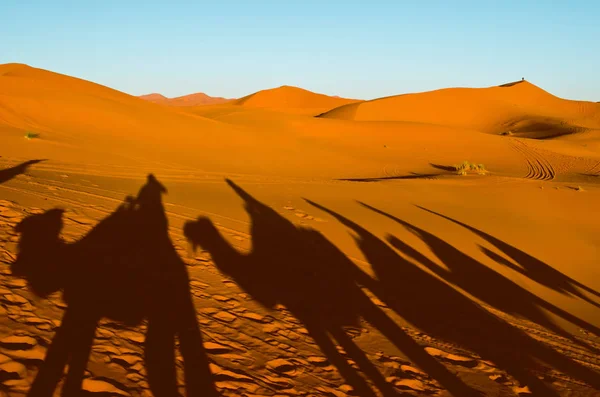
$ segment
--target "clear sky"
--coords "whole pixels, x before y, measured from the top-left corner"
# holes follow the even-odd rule
[[[215,1],[189,0],[158,1],[154,0],[0,0],[0,63],[18,62],[86,79],[135,95],[158,92],[170,97],[202,91],[214,96],[240,97],[258,90],[285,85],[293,85],[328,94],[363,99],[456,86],[482,87],[517,80],[522,77],[558,96],[573,99],[600,101],[600,0],[499,1],[357,0],[219,0]]]

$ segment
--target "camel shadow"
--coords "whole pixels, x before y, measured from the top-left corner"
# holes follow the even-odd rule
[[[328,213],[354,232],[357,243],[374,270],[378,283],[370,287],[374,293],[392,309],[409,322],[430,335],[468,349],[489,360],[518,380],[521,384],[529,386],[534,395],[545,396],[558,396],[557,392],[548,384],[538,378],[535,373],[542,369],[541,363],[559,370],[596,388],[600,387],[598,373],[568,358],[491,313],[453,287],[457,280],[422,254],[395,236],[388,236],[389,244],[343,216],[316,204],[310,203]],[[429,245],[434,237],[402,220],[375,208],[362,204],[368,208],[405,226],[419,230],[419,236]],[[443,261],[450,269],[462,265],[463,257],[451,258],[459,262],[451,264],[446,256]],[[479,288],[468,288],[463,284],[457,286],[479,299]],[[484,288],[494,288],[493,280],[483,278],[476,281]],[[505,298],[510,298],[511,290],[505,292]],[[525,300],[522,305],[531,308]],[[521,294],[520,299],[531,297]],[[423,269],[429,269],[433,274]]]
[[[417,206],[418,208],[443,218],[460,226],[470,231],[492,245],[507,256],[513,260],[511,261],[507,260],[486,248],[481,246],[480,249],[489,257],[498,263],[514,270],[540,284],[560,293],[577,297],[595,306],[600,308],[600,303],[594,301],[580,291],[583,290],[600,298],[600,293],[576,280],[571,278],[538,259],[507,243],[476,228],[454,219],[423,207]]]
[[[255,198],[231,181],[226,182],[243,200],[251,219],[252,250],[247,254],[242,254],[232,247],[208,218],[201,217],[184,225],[184,234],[194,247],[200,246],[210,253],[218,269],[230,277],[246,292],[266,308],[272,309],[278,304],[285,306],[303,325],[330,362],[337,367],[340,373],[353,388],[356,396],[376,396],[371,384],[385,397],[400,394],[382,375],[366,355],[346,332],[343,327],[358,325],[361,318],[368,322],[401,350],[413,361],[455,395],[460,396],[477,396],[477,392],[469,387],[431,356],[380,309],[371,300],[360,287],[375,281],[355,265],[348,257],[316,230],[297,226]],[[348,360],[335,347],[336,342],[343,348],[349,358],[356,363],[362,373],[352,367]]]
[[[12,179],[21,174],[24,174],[27,170],[29,166],[46,160],[41,159],[39,160],[30,160],[22,163],[16,166],[1,170],[0,171],[0,184],[4,183]]]
[[[365,204],[360,203],[365,207],[389,218],[402,225],[409,231],[421,239],[440,260],[447,266],[449,270],[444,269],[421,255],[415,259],[434,273],[456,286],[462,289],[481,301],[503,312],[523,318],[542,326],[598,354],[597,349],[578,339],[554,322],[545,311],[549,312],[593,334],[600,336],[599,328],[546,301],[520,286],[508,278],[469,256],[433,234],[391,215]]]
[[[179,338],[179,349],[182,357],[187,396],[216,395],[190,291],[189,278],[185,264],[177,254],[168,234],[168,224],[161,196],[167,191],[151,173],[136,197],[130,197],[112,213],[76,242],[66,243],[59,237],[63,226],[63,209],[54,209],[28,217],[15,227],[21,235],[18,245],[19,253],[11,268],[13,275],[26,278],[32,291],[42,298],[61,289],[67,306],[61,325],[56,331],[44,361],[29,391],[28,397],[51,396],[59,384],[67,365],[68,369],[62,388],[62,396],[79,396],[99,320],[106,318],[132,326],[147,320],[147,330],[144,345],[144,355],[149,387],[156,397],[178,395],[177,375],[175,355],[175,338]]]

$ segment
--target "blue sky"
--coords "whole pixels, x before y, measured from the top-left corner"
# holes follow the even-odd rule
[[[265,88],[292,85],[323,93],[363,99],[456,86],[483,87],[524,78],[556,95],[567,98],[600,101],[600,1],[511,1],[344,0],[197,1],[30,0],[0,0],[0,63],[18,62],[86,79],[135,95],[158,92],[171,97],[202,91],[214,96],[239,97]]]

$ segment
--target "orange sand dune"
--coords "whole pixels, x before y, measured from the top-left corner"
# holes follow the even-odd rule
[[[487,88],[451,88],[421,93],[400,95],[345,105],[321,115],[320,117],[361,121],[407,121],[467,128],[495,134],[511,131],[518,136],[537,138],[542,138],[563,135],[590,130],[600,129],[600,105],[590,102],[565,100],[554,96],[529,82],[523,81]]]
[[[486,164],[489,170],[502,175],[527,175],[530,155],[514,145],[511,138],[479,133],[474,122],[467,128],[451,123],[437,123],[384,121],[364,123],[278,111],[283,108],[309,110],[350,100],[329,97],[290,87],[264,91],[231,103],[193,107],[165,107],[83,80],[23,65],[9,64],[0,66],[0,126],[6,133],[5,147],[28,158],[51,158],[72,161],[119,164],[157,163],[197,168],[209,172],[233,172],[247,174],[336,178],[393,177],[412,172],[426,173],[432,171],[430,164],[455,164],[464,160]],[[599,156],[592,144],[574,142],[557,147],[557,165],[551,174],[585,171],[588,161],[585,156]],[[509,88],[457,90],[466,94],[484,92],[488,100],[478,106],[504,103],[512,90],[523,88],[538,95],[538,108],[561,100],[525,83]],[[410,95],[366,102],[367,109],[379,103],[432,96],[431,104],[422,98],[413,105],[416,114],[427,114],[424,109],[437,110],[433,115],[460,118],[461,112],[450,112],[435,101],[436,93]],[[482,111],[478,116],[481,123],[493,125],[498,114],[488,112],[491,123]],[[39,138],[29,141],[23,138],[27,130],[39,134]],[[531,142],[526,145],[536,151],[539,144]],[[363,105],[347,105],[360,111]]]
[[[190,392],[186,395],[361,395],[518,396],[533,390],[540,396],[590,396],[599,388],[600,280],[598,273],[600,178],[600,132],[596,104],[561,100],[528,83],[484,89],[450,89],[340,106],[325,117],[313,117],[351,100],[329,97],[290,87],[268,90],[230,103],[196,106],[163,106],[91,82],[19,64],[0,65],[0,396],[25,397],[35,377],[48,368],[51,377],[62,375],[65,362],[44,361],[48,350],[94,342],[87,366],[72,353],[68,373],[84,377],[82,388],[91,393],[137,397],[177,393],[175,385],[202,383],[219,393]],[[556,134],[556,126],[588,130],[565,139],[531,139],[495,134],[507,125],[529,135],[536,123]],[[451,166],[464,160],[485,164],[488,173],[459,176]],[[146,323],[122,325],[117,314],[140,314],[143,307],[158,315]],[[78,295],[38,297],[28,287],[33,281],[48,293],[62,285]],[[97,324],[90,323],[96,295],[109,316]],[[174,355],[173,325],[186,325],[179,337],[179,354]],[[164,316],[169,305],[183,317]],[[151,344],[164,359],[150,359]],[[54,338],[77,329],[77,338]],[[162,325],[166,339],[153,332]]]
[[[206,171],[269,175],[341,178],[388,177],[401,176],[409,172],[428,173],[431,169],[430,163],[454,164],[466,160],[485,164],[492,172],[508,175],[527,175],[526,163],[522,150],[516,150],[511,140],[504,137],[478,133],[475,128],[462,128],[455,125],[437,125],[414,122],[385,121],[374,123],[358,123],[353,121],[311,117],[310,112],[327,104],[346,102],[350,100],[329,97],[290,87],[264,91],[231,103],[193,107],[165,107],[83,80],[22,65],[10,64],[0,66],[0,127],[8,132],[5,147],[28,158],[36,153],[43,158],[51,157],[73,161],[119,164],[158,163],[197,168]],[[566,145],[568,157],[558,159],[564,172],[584,171],[588,165],[582,163],[583,144]],[[37,133],[40,137],[30,141],[22,139],[26,131]],[[516,88],[495,88],[496,92],[504,93]],[[545,98],[549,95],[538,89],[533,89]],[[440,114],[455,115],[442,109]],[[279,111],[287,106],[291,113]],[[423,102],[423,109],[433,105]],[[365,103],[370,107],[379,101]],[[299,109],[310,114],[295,113]],[[490,123],[480,114],[481,121]],[[491,94],[488,102],[494,102]]]
[[[191,167],[209,172],[230,172],[268,175],[330,177],[379,176],[398,165],[402,157],[396,150],[409,152],[408,146],[394,143],[402,139],[396,126],[381,127],[378,131],[333,120],[325,120],[233,105],[210,105],[207,109],[217,107],[242,111],[231,119],[210,118],[181,108],[160,106],[97,84],[24,65],[11,64],[0,67],[0,128],[3,132],[3,148],[16,156],[43,158],[71,163],[124,165],[155,164],[168,164],[172,167]],[[27,130],[39,135],[38,139],[28,140],[23,138]],[[324,103],[318,101],[314,104],[304,102],[305,106],[318,107]],[[330,137],[354,136],[350,141]],[[428,164],[421,158],[420,165]]]
[[[196,93],[173,98],[169,98],[157,93],[151,93],[153,94],[141,95],[139,98],[155,103],[172,106],[192,106],[217,104],[233,101],[230,99],[219,97],[212,97],[204,93]]]
[[[290,86],[281,86],[281,87],[259,91],[255,93],[236,100],[232,104],[255,108],[268,108],[290,112],[315,115],[340,106],[353,103],[360,102],[359,100],[342,98],[335,96],[329,96],[312,92],[301,88]]]

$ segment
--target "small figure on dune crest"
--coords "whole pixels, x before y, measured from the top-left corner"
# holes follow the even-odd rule
[[[132,326],[148,320],[144,352],[149,386],[156,397],[178,395],[174,352],[175,336],[179,337],[181,354],[183,358],[187,396],[216,395],[211,379],[189,287],[189,279],[185,264],[177,254],[168,235],[168,224],[161,197],[167,191],[151,173],[136,198],[128,196],[117,210],[97,224],[90,232],[74,243],[66,243],[61,238],[64,210],[54,209],[26,218],[15,227],[20,234],[19,253],[11,268],[13,275],[26,278],[33,292],[44,298],[61,289],[67,306],[61,325],[57,330],[44,362],[29,391],[29,396],[52,396],[67,365],[68,369],[61,396],[79,396],[97,325],[101,318],[108,318]]]

